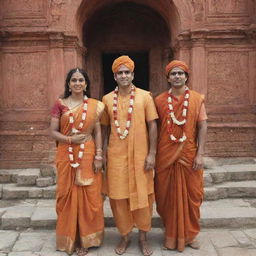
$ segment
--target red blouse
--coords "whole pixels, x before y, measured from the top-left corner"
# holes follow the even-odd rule
[[[67,106],[63,104],[61,99],[60,99],[56,100],[56,101],[53,107],[52,108],[51,112],[51,116],[56,118],[60,118],[62,114],[68,111],[68,107]]]

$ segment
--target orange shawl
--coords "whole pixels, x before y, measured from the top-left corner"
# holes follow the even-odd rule
[[[104,225],[103,214],[103,207],[101,195],[101,173],[95,174],[93,171],[93,161],[95,153],[95,144],[92,139],[85,142],[85,146],[83,158],[80,167],[80,176],[75,175],[79,169],[75,169],[70,166],[68,151],[68,144],[64,143],[59,143],[56,156],[57,176],[56,212],[58,216],[56,230],[56,242],[57,250],[65,251],[70,254],[73,252],[76,241],[80,241],[81,246],[87,248],[93,246],[98,246],[102,243]],[[91,134],[95,126],[96,118],[97,101],[89,98],[87,116],[81,133]],[[68,135],[71,129],[69,122],[69,111],[62,113],[60,120],[60,133]],[[78,127],[81,119],[81,114],[83,110],[83,103],[71,111],[74,113],[75,127]],[[76,162],[79,149],[79,145],[72,145],[74,157]],[[87,186],[79,186],[75,184],[76,176],[82,182],[86,182]]]
[[[180,251],[184,250],[185,245],[193,241],[200,229],[199,223],[200,213],[199,208],[201,204],[203,196],[203,170],[195,171],[191,168],[196,154],[197,148],[196,135],[197,137],[197,122],[200,110],[203,100],[202,96],[194,91],[190,90],[189,106],[187,120],[184,131],[187,137],[186,141],[182,143],[176,143],[171,141],[167,130],[167,120],[168,106],[167,104],[168,92],[165,92],[158,96],[155,101],[159,116],[159,137],[156,164],[155,190],[157,206],[157,210],[163,221],[165,228],[165,247],[172,249],[176,248]],[[182,120],[183,96],[177,100],[173,100],[174,111],[178,120]],[[176,138],[182,137],[182,130],[178,125],[173,125],[173,133]]]
[[[153,170],[147,171],[144,170],[144,165],[145,159],[148,153],[148,139],[147,122],[158,118],[155,106],[152,98],[149,92],[136,87],[135,94],[134,110],[132,116],[131,126],[129,130],[129,134],[126,139],[122,140],[118,137],[114,123],[112,110],[113,100],[113,91],[102,98],[106,106],[104,115],[102,116],[101,123],[104,125],[110,125],[111,129],[108,148],[108,156],[107,185],[107,190],[108,196],[112,199],[121,199],[130,198],[130,210],[132,211],[150,206],[149,205],[148,196],[153,193]],[[127,118],[127,110],[130,103],[128,95],[123,98],[123,101],[119,95],[118,106],[118,117],[121,129],[123,131],[125,127]]]

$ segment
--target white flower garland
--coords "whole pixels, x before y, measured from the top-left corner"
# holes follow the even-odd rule
[[[72,112],[69,113],[69,124],[70,124],[72,128],[71,129],[72,133],[77,133],[81,131],[83,127],[84,123],[85,119],[86,120],[88,105],[88,98],[85,94],[83,101],[84,102],[83,109],[83,110],[80,123],[79,124],[78,129],[75,128],[74,123],[74,116]],[[69,157],[71,167],[76,168],[80,166],[80,162],[83,157],[84,147],[85,149],[85,143],[81,143],[79,149],[77,162],[74,162],[74,159],[73,148],[71,145],[68,147]]]
[[[126,123],[126,127],[122,134],[122,131],[121,133],[120,125],[118,121],[117,115],[118,113],[117,109],[118,101],[118,87],[116,87],[114,91],[113,102],[113,109],[112,107],[113,112],[114,124],[116,127],[117,132],[120,139],[122,140],[126,138],[129,133],[129,129],[131,125],[131,120],[133,109],[134,102],[135,96],[135,88],[132,84],[130,92],[130,104],[128,108],[128,114]]]
[[[171,119],[173,123],[179,126],[184,126],[187,120],[187,115],[189,103],[189,89],[186,85],[185,88],[185,93],[183,105],[182,115],[184,118],[184,119],[180,121],[178,120],[177,119],[175,115],[174,110],[172,103],[172,96],[171,98],[172,91],[172,87],[168,92],[168,98],[167,100],[169,112],[168,115],[169,116],[171,117],[167,119],[167,123],[169,127],[171,123],[171,121],[169,120]],[[170,135],[170,139],[175,142],[184,142],[187,138],[183,130],[183,134],[182,137],[178,139],[171,133]]]

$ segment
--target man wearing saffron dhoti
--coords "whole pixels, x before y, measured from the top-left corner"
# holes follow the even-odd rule
[[[206,138],[207,124],[206,122],[207,118],[204,102],[204,97],[200,94],[188,88],[186,84],[189,76],[189,69],[186,63],[175,60],[166,65],[166,73],[167,79],[170,89],[156,97],[155,102],[159,116],[159,136],[157,149],[156,164],[155,191],[156,195],[157,211],[161,217],[165,230],[165,239],[164,246],[169,249],[176,249],[179,251],[183,251],[186,245],[198,250],[200,245],[196,237],[200,230],[199,220],[200,218],[200,207],[203,197],[203,160],[204,146]]]
[[[120,242],[116,247],[115,252],[120,255],[125,252],[130,243],[129,234],[135,225],[139,230],[139,246],[143,255],[152,255],[152,250],[148,243],[146,234],[151,229],[152,205],[154,200],[153,169],[155,164],[155,160],[157,137],[157,127],[156,120],[158,117],[152,97],[150,93],[137,87],[132,83],[134,76],[134,62],[127,56],[121,56],[113,62],[112,69],[117,86],[116,89],[103,97],[106,108],[101,119],[101,124],[106,127],[110,127],[107,150],[106,190],[110,199],[110,203],[116,225],[121,236]]]

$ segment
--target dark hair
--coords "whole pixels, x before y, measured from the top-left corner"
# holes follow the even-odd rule
[[[186,83],[187,84],[189,80],[189,76],[188,72],[184,71],[187,78]]]
[[[86,93],[85,92],[84,90],[83,94],[85,95],[85,93],[88,96],[86,97],[90,97],[90,81],[88,76],[85,70],[78,68],[73,68],[75,69],[71,69],[68,73],[66,77],[64,93],[62,98],[68,98],[71,94],[71,92],[69,90],[69,83],[72,76],[75,72],[79,72],[84,76],[86,84],[87,84],[86,91]]]

